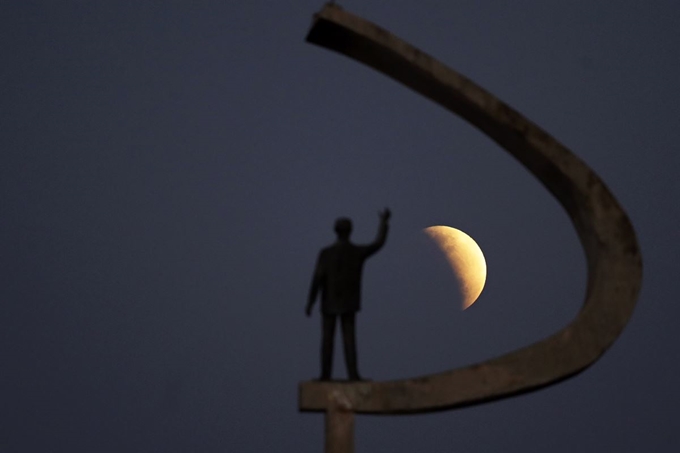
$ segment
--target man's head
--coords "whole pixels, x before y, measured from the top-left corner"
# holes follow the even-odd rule
[[[348,239],[351,233],[352,229],[352,223],[350,219],[342,217],[344,218],[338,218],[335,223],[334,229],[339,239]]]

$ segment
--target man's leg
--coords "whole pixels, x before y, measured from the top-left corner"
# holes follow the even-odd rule
[[[355,336],[355,313],[347,313],[342,315],[341,314],[341,319],[343,336],[345,359],[349,380],[357,381],[361,379],[358,372],[357,365],[357,356]]]
[[[322,343],[321,354],[322,370],[320,380],[331,380],[331,375],[333,360],[333,350],[334,336],[336,321],[336,316],[334,315],[322,314]]]

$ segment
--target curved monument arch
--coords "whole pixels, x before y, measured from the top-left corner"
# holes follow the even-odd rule
[[[315,16],[307,41],[338,52],[361,62],[398,81],[471,123],[517,159],[549,190],[568,213],[585,251],[588,275],[586,296],[580,311],[571,323],[551,336],[530,346],[478,364],[422,377],[394,381],[346,383],[303,381],[299,389],[299,407],[301,411],[326,411],[329,415],[338,410],[348,413],[399,414],[445,410],[482,403],[527,392],[559,382],[580,372],[596,361],[617,338],[629,320],[636,302],[642,279],[641,256],[633,228],[626,214],[602,181],[583,161],[528,119],[473,82],[385,30],[332,4],[328,4]]]

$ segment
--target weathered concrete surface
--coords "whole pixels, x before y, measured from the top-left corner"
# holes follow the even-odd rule
[[[342,392],[332,391],[328,395],[329,397],[328,406],[325,417],[325,453],[354,453],[354,414],[353,409],[349,400]]]
[[[632,314],[641,284],[642,266],[638,244],[629,219],[600,178],[576,156],[544,131],[476,84],[383,29],[334,5],[327,5],[316,15],[307,41],[337,51],[380,71],[465,119],[490,137],[534,174],[565,208],[572,220],[585,251],[588,267],[587,293],[581,311],[568,326],[544,340],[525,348],[477,365],[413,379],[367,383],[301,382],[299,389],[299,407],[301,411],[323,411],[330,408],[331,395],[343,395],[356,413],[394,414],[442,410],[481,403],[530,391],[555,383],[578,373],[596,361],[617,338]]]

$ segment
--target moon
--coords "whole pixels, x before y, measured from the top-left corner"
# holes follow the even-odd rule
[[[424,229],[425,233],[434,240],[446,257],[452,269],[458,283],[462,297],[462,310],[469,308],[478,298],[484,288],[487,272],[486,262],[483,254],[477,243],[467,234],[457,229],[446,226],[431,226]]]

